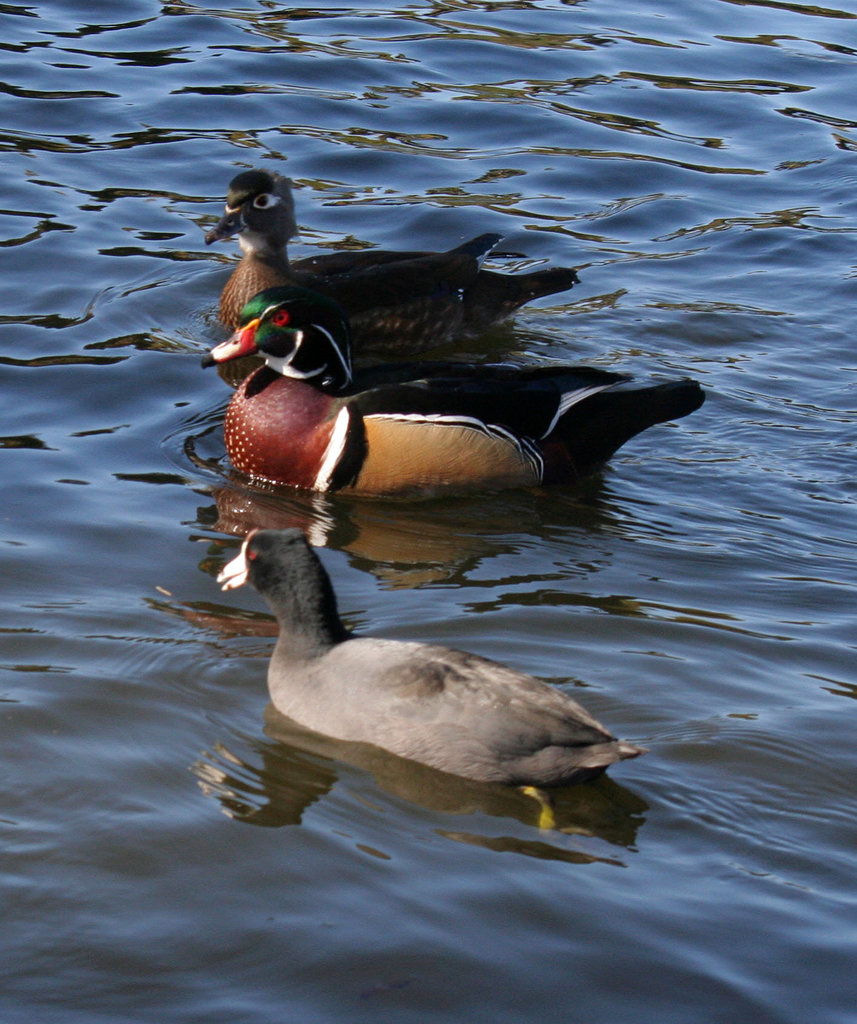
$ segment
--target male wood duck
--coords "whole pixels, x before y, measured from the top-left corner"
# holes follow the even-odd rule
[[[208,244],[237,234],[243,257],[222,292],[218,316],[228,328],[238,327],[243,306],[257,293],[273,286],[298,285],[311,288],[335,299],[345,308],[351,322],[352,338],[359,351],[417,352],[465,335],[477,334],[533,299],[571,288],[578,280],[574,269],[556,268],[517,275],[505,275],[481,269],[480,260],[502,237],[486,233],[444,253],[372,250],[330,253],[289,263],[286,244],[297,232],[290,180],[270,171],[250,170],[238,174],[230,183],[223,219],[204,236]]]
[[[522,367],[431,362],[381,365],[356,372],[352,370],[348,321],[342,307],[327,297],[302,288],[269,288],[253,298],[242,313],[242,327],[203,358],[204,367],[259,352],[267,363],[245,379],[230,401],[225,418],[225,446],[234,468],[257,480],[323,491],[347,491],[378,495],[539,485],[576,480],[600,468],[623,443],[650,425],[688,415],[705,399],[698,382],[686,380],[633,388],[627,376],[598,369],[573,366]]]

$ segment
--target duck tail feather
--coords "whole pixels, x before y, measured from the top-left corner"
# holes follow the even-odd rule
[[[580,283],[576,270],[572,268],[556,267],[519,275],[513,275],[509,281],[514,282],[517,293],[516,301],[519,305],[540,297],[571,289],[576,284]]]
[[[577,768],[590,768],[594,769],[605,768],[616,762],[637,757],[647,753],[647,748],[621,740],[614,741],[593,745],[581,751],[576,763]]]
[[[640,388],[620,386],[602,391],[574,405],[560,419],[552,435],[561,440],[578,474],[583,475],[598,469],[627,441],[652,426],[687,416],[701,406],[705,399],[704,391],[696,380],[686,379]]]

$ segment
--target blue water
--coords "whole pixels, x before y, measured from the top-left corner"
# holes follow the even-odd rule
[[[2,200],[0,204],[0,535],[4,586],[0,630],[0,907],[0,1021],[21,1022],[463,1023],[623,1021],[693,1024],[852,1024],[855,1012],[855,797],[854,475],[857,367],[853,346],[857,224],[857,5],[519,0],[293,9],[269,2],[136,3],[0,5]],[[234,173],[264,165],[293,177],[301,232],[295,256],[346,246],[446,248],[485,230],[504,234],[499,269],[576,265],[581,286],[533,304],[483,337],[437,354],[585,362],[655,379],[692,375],[708,391],[701,411],[632,440],[601,475],[577,487],[398,503],[261,491],[230,475],[219,427],[229,388],[198,359],[222,334],[213,313],[237,249],[203,245]],[[506,661],[570,691],[617,733],[651,752],[559,797],[556,831],[538,830],[535,803],[518,793],[450,781],[381,757],[353,764],[333,744],[291,733],[266,710],[265,670],[274,632],[261,600],[247,589],[223,596],[213,578],[250,525],[302,525],[320,546],[349,624],[368,633],[451,644]]]

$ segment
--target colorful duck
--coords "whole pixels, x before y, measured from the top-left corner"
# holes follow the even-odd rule
[[[228,405],[225,421],[225,446],[233,467],[256,480],[317,490],[389,495],[540,485],[575,481],[601,468],[621,445],[649,426],[688,415],[705,401],[699,383],[689,379],[635,387],[626,375],[580,366],[471,365],[447,362],[388,364],[354,372],[352,368],[349,323],[343,308],[330,298],[304,288],[282,287],[262,291],[245,306],[238,331],[205,356],[202,365],[214,365],[259,352],[266,363],[243,381]]]

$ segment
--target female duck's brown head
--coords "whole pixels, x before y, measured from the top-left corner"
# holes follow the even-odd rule
[[[297,232],[290,179],[277,174],[261,170],[250,170],[241,173],[232,179],[228,190],[224,214],[218,224],[205,235],[207,245],[237,235],[244,254],[267,256],[284,254],[286,244]]]

